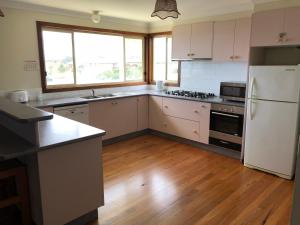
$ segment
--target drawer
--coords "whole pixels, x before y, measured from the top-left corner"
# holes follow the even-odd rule
[[[163,127],[163,132],[174,135],[180,137],[196,141],[199,141],[200,137],[200,126],[199,122],[184,119],[168,116],[164,116]]]
[[[196,121],[200,121],[201,113],[201,103],[193,101],[175,99],[171,98],[163,98],[163,113],[166,115]]]

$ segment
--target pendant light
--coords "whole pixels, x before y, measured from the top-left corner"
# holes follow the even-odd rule
[[[4,17],[4,15],[2,11],[1,10],[0,8],[0,17]]]
[[[181,14],[178,12],[176,0],[157,0],[156,3],[154,11],[151,15],[151,17],[155,17],[156,16],[163,20],[169,17],[178,18],[178,14],[179,15]]]

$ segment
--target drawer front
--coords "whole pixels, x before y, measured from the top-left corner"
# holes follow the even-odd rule
[[[209,103],[200,103],[201,111],[200,130],[200,142],[207,144],[209,143],[209,136],[210,118],[210,114],[211,104]]]
[[[199,122],[192,121],[179,118],[177,118],[169,116],[164,116],[163,128],[163,132],[174,135],[180,137],[185,138],[190,140],[199,141],[200,135],[200,129]]]
[[[154,130],[163,131],[162,128],[163,128],[162,123],[163,123],[162,104],[162,97],[154,96],[150,96],[149,99],[149,128]]]
[[[198,102],[185,100],[181,100],[169,98],[163,98],[163,112],[165,115],[186,119],[196,121],[200,121],[201,113],[200,103]]]

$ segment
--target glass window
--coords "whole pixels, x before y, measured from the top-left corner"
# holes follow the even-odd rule
[[[113,83],[145,81],[144,72],[144,37],[131,37],[120,35],[115,35],[95,33],[80,32],[76,31],[50,30],[46,29],[42,31],[45,66],[46,78],[46,86],[50,87],[61,86],[74,87],[82,85],[87,86],[89,85]]]
[[[172,61],[172,38],[170,37],[154,37],[153,42],[153,81],[160,80],[174,82],[174,83],[178,82],[178,62],[176,61]]]
[[[124,70],[123,37],[119,36],[106,35],[85,33],[74,33],[75,49],[76,68],[76,72],[77,84],[105,83],[119,82],[124,80]]]
[[[47,85],[66,85],[74,83],[73,63],[72,42],[72,33],[64,32],[47,31],[43,31],[44,49],[45,63],[46,75],[46,79]]]

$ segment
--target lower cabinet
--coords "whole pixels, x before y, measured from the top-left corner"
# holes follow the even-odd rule
[[[149,97],[147,96],[139,96],[138,98],[137,96],[137,100],[138,120],[138,128],[137,126],[138,131],[139,131],[143,130],[148,129],[149,125]]]
[[[168,98],[155,96],[149,96],[149,125],[150,129],[159,131],[195,141],[201,142],[207,144],[209,143],[209,134],[210,112],[211,104],[199,102]]]
[[[131,133],[137,131],[138,127],[138,106],[136,96],[131,98],[126,98],[111,100],[107,100],[89,103],[89,111],[90,125],[104,130],[107,132],[103,139],[107,139]]]

